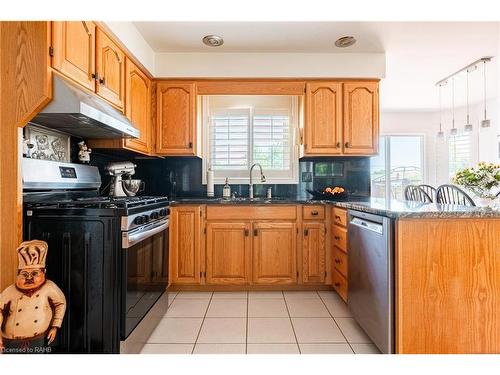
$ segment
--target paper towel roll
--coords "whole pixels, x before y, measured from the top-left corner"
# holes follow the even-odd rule
[[[214,172],[209,168],[207,171],[207,197],[214,197]]]

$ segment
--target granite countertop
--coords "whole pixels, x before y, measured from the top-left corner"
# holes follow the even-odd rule
[[[183,204],[211,204],[234,205],[250,205],[261,204],[265,205],[284,204],[326,204],[365,212],[385,216],[396,219],[399,218],[500,218],[500,210],[496,209],[477,207],[472,207],[457,205],[444,205],[432,203],[427,203],[407,201],[387,200],[380,198],[356,197],[351,197],[347,200],[337,201],[315,200],[305,197],[275,198],[269,199],[261,198],[257,198],[253,200],[245,199],[235,199],[225,200],[221,198],[208,198],[182,198],[171,201],[169,205],[173,206]]]
[[[387,200],[380,198],[372,198],[366,202],[335,202],[334,204],[340,207],[376,214],[393,218],[496,218],[500,218],[500,210],[488,208],[457,205],[447,205],[432,203],[426,203],[409,201]]]

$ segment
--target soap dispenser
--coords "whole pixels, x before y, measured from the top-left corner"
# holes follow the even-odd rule
[[[226,176],[225,183],[225,184],[223,188],[223,199],[230,199],[231,197],[231,189],[228,183],[228,179]]]

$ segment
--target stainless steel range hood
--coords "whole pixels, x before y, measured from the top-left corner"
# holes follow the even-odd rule
[[[53,100],[36,116],[30,121],[36,124],[42,125],[48,128],[56,129],[71,135],[83,138],[116,138],[125,137],[138,138],[141,134],[124,115],[100,98],[79,88],[73,83],[63,78],[56,74],[53,74]]]

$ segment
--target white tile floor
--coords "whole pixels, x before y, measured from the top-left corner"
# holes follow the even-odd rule
[[[313,292],[268,292],[171,292],[169,296],[170,304],[169,310],[149,339],[142,352],[150,354],[312,354],[375,354],[379,351],[351,316],[346,305],[336,293],[327,291]]]

